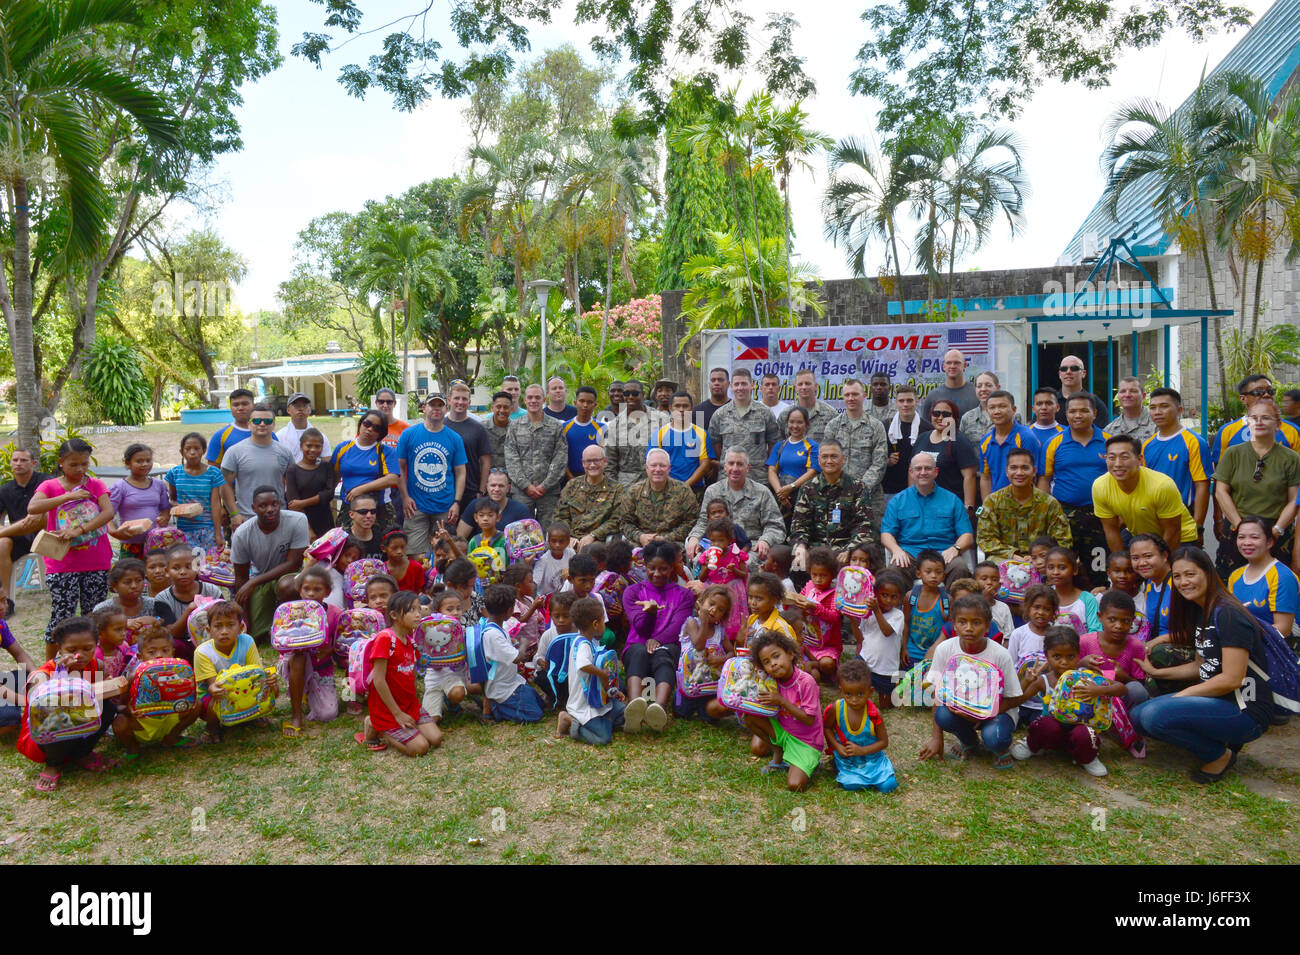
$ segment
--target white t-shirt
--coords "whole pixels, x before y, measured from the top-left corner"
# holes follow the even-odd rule
[[[549,549],[537,558],[533,565],[533,579],[537,595],[545,596],[558,591],[565,582],[561,577],[561,573],[567,570],[570,558],[575,555],[572,547],[567,547],[561,558],[557,559],[552,555]]]
[[[612,703],[602,707],[593,707],[587,699],[583,684],[584,677],[595,678],[583,673],[581,667],[593,665],[594,655],[591,641],[587,639],[574,639],[568,667],[568,698],[566,706],[567,711],[580,725],[588,723],[594,718],[603,715],[612,708]]]
[[[1003,640],[1005,645],[1014,627],[1012,614],[1007,604],[998,600],[993,600],[991,607],[991,614],[994,623],[1004,636]]]
[[[885,620],[894,632],[892,636],[885,637],[877,622],[874,614],[862,619],[859,624],[862,640],[859,655],[862,660],[867,663],[873,674],[884,677],[892,677],[898,674],[902,634],[905,626],[904,610],[896,608],[884,614]]]
[[[295,464],[300,463],[303,458],[300,445],[301,435],[307,428],[300,430],[296,429],[292,421],[275,433],[279,442],[293,452]],[[332,455],[332,448],[328,438],[322,434],[323,446],[320,456],[321,461],[328,462]]]
[[[347,609],[345,598],[345,581],[342,573],[331,565],[327,567],[331,582],[331,591],[324,601],[325,606],[335,606],[342,610]]]
[[[593,592],[587,595],[590,599],[594,599],[600,604],[600,608],[602,612],[602,619],[607,625],[608,621],[608,617],[604,602],[597,593]],[[566,580],[560,588],[560,592],[572,591],[573,588],[571,580]]]
[[[496,663],[495,671],[487,682],[484,691],[488,699],[497,702],[502,702],[510,698],[517,689],[525,683],[514,661],[519,653],[499,626],[489,625],[484,628],[483,641],[483,649],[485,658]]]
[[[1032,630],[1028,623],[1012,630],[1007,642],[1007,648],[1013,662],[1017,662],[1028,653],[1044,651],[1044,636],[1038,634]],[[1022,705],[1030,709],[1041,710],[1042,706],[1041,696],[1036,696]]]
[[[980,653],[966,655],[993,664],[1001,671],[1004,683],[1001,697],[1016,697],[1021,695],[1022,691],[1017,674],[1014,660],[1007,649],[992,641],[986,641],[986,646]],[[936,686],[939,678],[951,657],[958,653],[965,653],[960,647],[961,641],[958,637],[940,642],[935,648],[933,660],[927,680],[932,686]],[[1018,706],[1004,711],[1014,723],[1017,717]]]

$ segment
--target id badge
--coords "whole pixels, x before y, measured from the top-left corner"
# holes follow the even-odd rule
[[[830,523],[837,525],[841,523],[841,509],[837,506],[831,511],[830,518]]]

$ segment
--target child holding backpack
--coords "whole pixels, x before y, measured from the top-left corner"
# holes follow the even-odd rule
[[[298,574],[299,599],[317,604],[325,611],[326,640],[316,648],[282,654],[277,668],[281,680],[288,686],[291,709],[291,720],[283,724],[282,731],[287,738],[300,738],[304,725],[304,702],[307,710],[306,719],[316,722],[330,722],[338,716],[338,696],[334,678],[334,629],[342,611],[325,603],[330,591],[331,582],[328,570],[320,564],[314,564]]]
[[[932,550],[923,550],[916,557],[917,579],[910,592],[905,607],[905,626],[907,637],[900,663],[900,670],[905,671],[930,656],[930,651],[938,642],[943,626],[949,619],[950,596],[943,584],[946,566],[943,556]]]
[[[813,547],[807,554],[809,579],[800,593],[789,601],[802,610],[816,632],[817,642],[806,638],[804,648],[806,656],[817,668],[815,675],[820,681],[829,683],[836,680],[836,672],[843,649],[840,613],[836,605],[836,576],[839,568],[835,553],[827,547]]]
[[[819,687],[816,678],[796,666],[800,651],[793,640],[783,633],[765,629],[760,632],[750,647],[755,664],[776,682],[776,692],[765,691],[759,694],[759,702],[778,707],[778,714],[772,718],[745,713],[743,722],[752,733],[751,752],[757,756],[772,756],[771,760],[763,770],[765,774],[785,770],[788,791],[797,792],[805,790],[819,764],[825,743]]]
[[[515,647],[505,632],[503,625],[513,611],[516,595],[512,587],[496,583],[485,590],[483,601],[486,621],[482,626],[482,645],[484,658],[492,665],[484,689],[486,714],[496,720],[523,723],[538,722],[543,716],[541,699],[532,686],[525,682],[517,667],[526,659],[526,651]]]
[[[448,667],[429,666],[424,672],[424,693],[421,704],[423,711],[429,714],[436,722],[440,722],[447,710],[452,707],[458,707],[465,699],[468,689],[467,684],[466,667],[463,662],[460,666]],[[454,591],[443,590],[434,594],[428,608],[430,612],[460,618],[462,603],[460,595]]]
[[[207,727],[200,737],[200,743],[218,742],[222,739],[224,728],[218,717],[214,703],[225,695],[226,691],[220,684],[218,677],[233,666],[261,666],[261,658],[254,640],[244,629],[243,611],[238,604],[230,600],[220,600],[206,607],[208,622],[208,639],[195,648],[194,661],[196,688],[199,695],[197,710]],[[271,693],[278,694],[278,676],[271,674]]]
[[[568,666],[568,689],[566,707],[558,715],[556,737],[561,738],[567,735],[574,739],[594,745],[605,745],[611,742],[613,731],[624,723],[624,697],[618,688],[616,674],[608,668],[597,666],[595,658],[604,630],[603,616],[597,600],[588,597],[574,601],[571,612],[572,624],[580,635],[573,643]],[[587,680],[602,680],[609,688],[609,702],[601,706],[593,705],[584,686],[584,673]]]
[[[353,737],[373,751],[381,751],[391,745],[406,756],[422,756],[441,742],[442,733],[433,717],[422,709],[416,689],[415,676],[418,655],[410,637],[424,614],[418,595],[409,591],[398,591],[390,597],[386,610],[391,626],[378,634],[366,645],[365,664],[370,673],[368,700],[369,715],[365,719],[363,731]]]
[[[169,715],[141,716],[134,712],[129,690],[121,697],[121,705],[112,725],[115,737],[125,750],[127,759],[138,759],[141,743],[159,743],[165,747],[186,747],[194,744],[195,740],[182,737],[185,730],[198,719],[200,712],[197,705],[189,707],[186,711]],[[153,625],[142,634],[137,644],[137,658],[125,675],[129,682],[140,666],[154,659],[171,658],[174,654],[171,635],[161,625]]]
[[[534,658],[538,666],[536,681],[548,706],[553,708],[567,703],[567,669],[568,653],[571,648],[571,639],[562,640],[560,646],[554,642],[561,637],[570,637],[574,631],[571,618],[571,606],[580,598],[572,591],[559,591],[550,596],[551,625],[541,634]],[[556,646],[556,654],[552,658],[551,649]]]

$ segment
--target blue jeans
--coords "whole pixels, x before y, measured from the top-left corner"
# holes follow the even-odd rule
[[[1133,708],[1130,714],[1136,730],[1142,735],[1187,749],[1205,764],[1223,756],[1225,749],[1237,750],[1246,743],[1259,737],[1265,729],[1239,708],[1233,696],[1215,697],[1180,697],[1169,695],[1153,698]]]
[[[497,721],[507,721],[519,723],[528,723],[540,721],[543,715],[542,700],[531,685],[525,683],[518,687],[506,701],[492,701],[492,716]]]
[[[614,729],[623,725],[625,706],[624,701],[614,700],[611,704],[611,709],[604,714],[594,717],[586,723],[581,724],[574,720],[570,728],[570,735],[574,739],[594,745],[605,745],[611,742]]]
[[[15,693],[22,700],[26,676],[22,670],[0,672],[0,685]],[[20,724],[22,715],[22,706],[0,702],[0,727],[15,726]]]
[[[943,731],[955,735],[963,745],[971,746],[976,744],[976,727],[986,748],[995,753],[1007,752],[1011,743],[1014,725],[1011,717],[1004,713],[978,723],[973,723],[964,717],[954,713],[944,706],[936,705],[934,712],[934,722]]]

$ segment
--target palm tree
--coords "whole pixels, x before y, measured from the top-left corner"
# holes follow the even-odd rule
[[[605,129],[587,135],[581,156],[571,163],[564,195],[566,205],[580,204],[588,195],[593,202],[596,231],[606,250],[606,276],[603,317],[599,353],[603,354],[607,339],[612,293],[615,248],[621,244],[622,253],[621,266],[624,277],[635,288],[627,258],[630,226],[642,208],[644,195],[656,193],[653,148],[644,138],[622,139]]]
[[[1203,78],[1188,105],[1170,113],[1160,103],[1139,98],[1122,105],[1109,119],[1104,132],[1108,144],[1102,158],[1109,177],[1104,197],[1111,217],[1118,218],[1121,196],[1133,189],[1152,188],[1155,193],[1154,204],[1165,230],[1176,234],[1181,248],[1199,252],[1206,272],[1211,310],[1218,310],[1217,290],[1210,258],[1212,205],[1209,197],[1217,185],[1224,160],[1228,115],[1219,96],[1214,96]],[[1221,348],[1216,351],[1222,402],[1226,405],[1229,397],[1224,355]],[[1215,320],[1215,341],[1223,341],[1219,318]]]
[[[774,112],[762,133],[760,144],[770,151],[783,201],[786,276],[791,277],[790,252],[792,244],[791,211],[789,177],[796,166],[812,170],[805,158],[818,150],[829,149],[833,144],[832,138],[810,128],[807,123],[808,115],[801,107],[802,101],[798,101],[785,108]],[[788,298],[792,290],[787,286]]]
[[[50,205],[60,205],[66,218],[66,254],[74,258],[88,255],[99,243],[110,206],[98,173],[100,126],[94,116],[103,109],[121,110],[137,124],[154,151],[178,145],[177,124],[160,98],[95,50],[102,29],[139,23],[140,14],[132,0],[77,0],[59,5],[35,0],[9,0],[0,7],[0,182],[4,184],[3,209],[12,229],[12,293],[8,282],[0,279],[0,307],[8,327],[17,381],[18,445],[35,453],[39,445],[40,402],[35,365],[33,322],[32,225],[30,208],[34,192]],[[53,227],[47,237],[57,242],[58,230]]]
[[[908,197],[908,186],[903,175],[904,166],[896,149],[887,154],[880,153],[869,141],[851,137],[836,144],[827,157],[830,179],[822,203],[826,237],[836,244],[844,247],[848,265],[858,277],[866,278],[866,254],[871,243],[878,238],[886,244],[886,268],[892,260],[901,315],[905,305],[902,284],[902,261],[898,244],[898,211]]]

